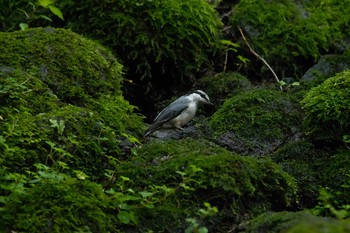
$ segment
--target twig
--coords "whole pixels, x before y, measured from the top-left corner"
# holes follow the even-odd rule
[[[275,78],[278,84],[280,83],[280,81],[278,77],[274,71],[271,67],[266,61],[265,59],[258,54],[252,49],[245,36],[241,28],[239,26],[238,28],[242,36],[250,51],[266,65],[270,70]],[[282,86],[280,85],[281,92],[283,90]]]
[[[223,70],[223,73],[225,73],[227,65],[228,59],[228,50],[226,50],[225,53],[225,58]]]

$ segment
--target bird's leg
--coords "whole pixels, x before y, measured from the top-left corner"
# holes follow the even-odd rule
[[[179,132],[185,129],[183,129],[183,128],[179,126],[175,126],[175,130]]]

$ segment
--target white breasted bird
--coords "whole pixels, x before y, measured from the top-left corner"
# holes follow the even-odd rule
[[[150,126],[145,132],[144,137],[146,137],[153,132],[163,128],[174,128],[178,130],[182,130],[182,126],[186,125],[194,117],[199,104],[201,103],[208,104],[212,104],[209,99],[208,95],[204,92],[200,90],[196,90],[191,94],[184,95],[180,97],[173,102],[161,111]]]

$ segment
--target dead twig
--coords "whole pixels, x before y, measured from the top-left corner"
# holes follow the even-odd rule
[[[239,26],[238,28],[242,36],[250,51],[258,58],[269,68],[278,84],[280,84],[280,80],[279,79],[275,72],[274,71],[271,67],[266,61],[266,60],[253,50],[247,40],[241,28]],[[283,89],[281,85],[280,85],[279,85],[281,92]]]

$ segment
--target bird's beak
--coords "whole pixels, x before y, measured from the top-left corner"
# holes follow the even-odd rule
[[[209,101],[205,102],[209,105],[215,105],[211,102]]]

